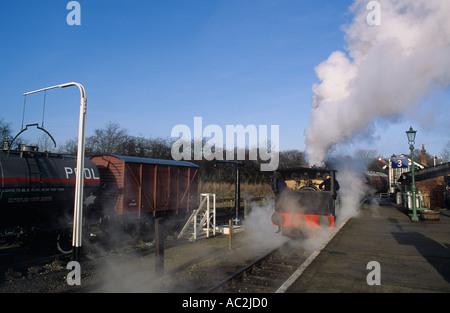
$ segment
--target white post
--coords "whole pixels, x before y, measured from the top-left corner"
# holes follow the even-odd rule
[[[57,85],[29,92],[23,94],[24,96],[31,94],[56,88],[63,88],[71,86],[77,86],[80,91],[80,103],[79,124],[78,137],[77,160],[77,165],[76,180],[75,193],[74,216],[73,233],[72,244],[73,248],[72,255],[73,260],[78,261],[80,249],[82,244],[82,224],[83,202],[83,190],[84,184],[83,180],[84,168],[85,142],[85,122],[86,116],[87,100],[84,87],[80,84],[75,82],[68,83]]]
[[[216,194],[212,194],[213,196],[213,234],[215,237],[216,233]]]
[[[194,216],[194,220],[193,218],[194,226],[193,224],[194,228],[193,234],[194,236],[194,242],[197,238],[197,214],[198,210],[196,210]]]
[[[210,193],[206,194],[207,200],[207,238],[209,238],[210,224],[210,197],[209,199],[210,194],[208,194]]]
[[[210,234],[210,229],[212,226],[213,230],[213,236],[217,235],[216,234],[216,198],[214,193],[204,193],[200,194],[202,200],[199,209],[203,206],[204,202],[207,201],[206,216],[206,226],[207,238],[209,238]],[[210,199],[211,195],[213,198],[212,218],[213,220],[211,224],[211,212]]]
[[[78,86],[81,94],[80,106],[78,138],[77,159],[77,167],[76,180],[75,195],[74,216],[73,239],[72,243],[73,249],[73,259],[78,261],[80,249],[82,245],[82,224],[83,206],[84,168],[85,144],[85,122],[86,116],[87,100],[83,86],[74,82],[73,84]]]

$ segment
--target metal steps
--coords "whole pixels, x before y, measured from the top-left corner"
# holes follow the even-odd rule
[[[215,194],[209,193],[202,193],[200,198],[201,202],[200,203],[199,208],[194,210],[176,239],[187,238],[192,242],[198,239],[203,238],[208,238],[211,236],[215,236],[216,230],[216,219]],[[212,199],[212,208],[210,203]]]

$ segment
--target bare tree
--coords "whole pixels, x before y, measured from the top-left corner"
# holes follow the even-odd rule
[[[128,136],[126,140],[123,144],[120,150],[122,154],[132,156],[145,157],[167,159],[171,159],[171,144],[168,139],[158,138],[146,138],[141,136],[137,137],[132,136]]]
[[[364,160],[368,162],[369,162],[374,159],[378,156],[378,152],[376,150],[372,149],[360,149],[356,151],[355,151],[354,155],[356,159]]]
[[[295,149],[291,150],[281,151],[279,155],[279,168],[283,168],[302,167],[307,166],[307,162],[306,161],[304,152]]]
[[[6,123],[2,117],[0,117],[0,132],[1,140],[10,140],[11,134],[12,132],[11,127],[11,123]]]
[[[65,144],[58,147],[57,152],[62,154],[77,155],[77,143],[78,143],[76,138],[72,139],[70,139],[65,142]],[[89,155],[88,151],[89,151],[86,144],[86,155]]]
[[[38,143],[39,151],[45,151],[50,152],[55,150],[55,146],[53,142],[50,137],[46,134],[45,134],[38,137]]]
[[[126,129],[121,128],[119,124],[115,122],[110,122],[102,129],[97,129],[94,131],[94,135],[90,136],[86,139],[86,149],[89,154],[121,154],[124,146],[128,138],[128,135]]]
[[[86,137],[85,144],[86,155],[91,156],[97,154],[123,154],[126,152],[127,142],[130,137],[128,135],[126,129],[121,128],[119,124],[114,122],[108,122],[103,129],[98,129],[94,130],[94,135]],[[77,138],[67,140],[65,144],[58,149],[58,153],[64,153],[72,155],[76,155],[77,151]]]
[[[442,161],[445,162],[450,162],[450,140],[448,140],[446,144],[442,150],[441,153],[442,157]]]

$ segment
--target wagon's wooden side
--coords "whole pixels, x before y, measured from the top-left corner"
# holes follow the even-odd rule
[[[107,210],[112,210],[114,214],[140,218],[144,215],[150,215],[154,217],[168,213],[176,214],[189,212],[197,203],[198,166],[188,162],[183,162],[112,155],[101,155],[90,158],[98,168],[101,176],[105,183],[105,188],[102,192],[104,205],[111,206]]]

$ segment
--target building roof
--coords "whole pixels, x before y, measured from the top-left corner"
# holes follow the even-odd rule
[[[377,177],[387,178],[388,176],[387,174],[380,172],[367,171],[364,173],[368,176]]]
[[[415,181],[419,181],[437,177],[450,175],[450,162],[445,163],[441,164],[431,167],[429,167],[419,170],[416,171],[414,177],[415,175]],[[412,174],[411,172],[407,172],[402,174],[402,177],[398,179],[400,180],[399,181],[407,182],[405,183],[409,184],[411,183],[411,178]]]
[[[127,163],[128,163],[151,164],[173,166],[192,167],[199,168],[199,166],[193,163],[185,161],[167,160],[163,159],[159,159],[140,157],[129,156],[117,155],[108,155],[117,158]],[[103,156],[101,155],[97,155],[93,157]]]

